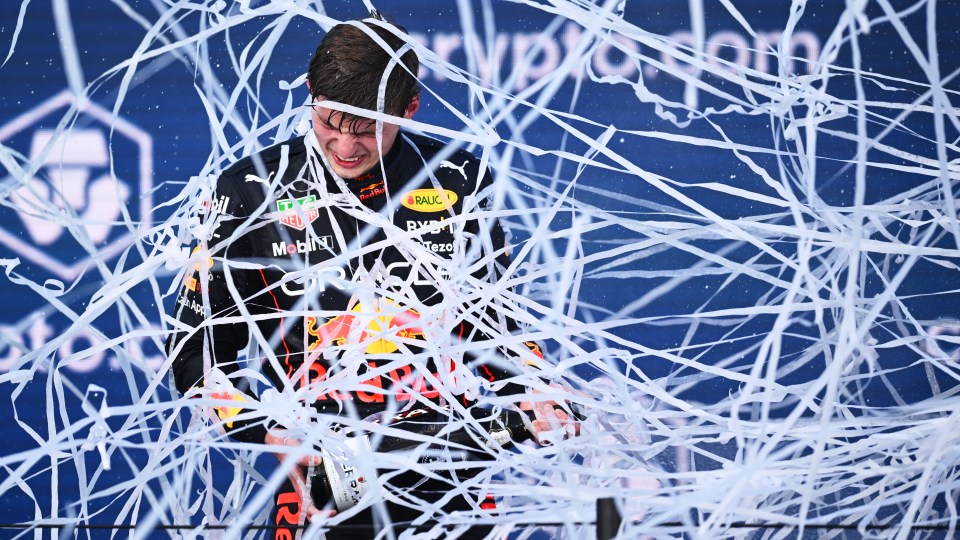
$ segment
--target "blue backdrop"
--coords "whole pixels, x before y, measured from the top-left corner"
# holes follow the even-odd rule
[[[84,440],[89,428],[68,436],[70,421],[88,416],[81,405],[92,383],[105,389],[111,407],[166,400],[166,382],[146,393],[165,360],[159,348],[175,270],[142,265],[190,176],[215,170],[251,151],[291,133],[295,118],[269,125],[290,104],[301,105],[306,93],[297,83],[328,21],[360,17],[366,11],[360,1],[323,6],[325,17],[246,17],[239,3],[180,13],[175,30],[161,2],[73,2],[58,16],[55,2],[1,4],[0,133],[4,171],[0,199],[0,257],[6,266],[0,314],[0,412],[5,428],[1,449],[5,466],[18,469],[34,491],[3,482],[0,523],[67,514],[84,476],[100,458],[91,450],[59,472],[63,491],[58,506],[51,502],[51,460],[23,460],[52,438]],[[806,114],[806,103],[749,94],[739,76],[775,91],[812,75],[843,14],[843,2],[809,2],[787,42],[792,62],[780,63],[773,52],[790,16],[785,3],[756,0],[736,3],[752,34],[718,2],[704,2],[702,21],[685,1],[626,2],[622,18],[643,31],[626,36],[615,29],[595,29],[612,40],[590,50],[557,90],[536,87],[538,81],[556,72],[592,34],[570,15],[510,2],[472,4],[426,0],[402,7],[378,6],[437,56],[423,69],[424,104],[416,120],[457,130],[464,128],[448,107],[469,113],[481,110],[468,85],[450,79],[436,64],[446,61],[479,76],[484,84],[526,97],[495,129],[501,138],[549,152],[518,152],[507,163],[528,182],[517,196],[531,206],[555,204],[547,189],[561,191],[576,177],[572,199],[584,207],[595,206],[638,225],[599,228],[583,235],[585,255],[675,231],[676,222],[707,226],[709,219],[610,157],[617,155],[728,221],[784,212],[765,224],[791,229],[816,218],[791,215],[769,200],[778,194],[723,143],[725,134],[742,147],[764,149],[751,154],[757,166],[794,189],[809,207],[850,208],[856,205],[857,141],[840,135],[821,137],[813,194],[800,185],[797,143],[784,137],[788,124]],[[573,312],[580,321],[612,319],[611,333],[633,346],[623,360],[683,399],[707,404],[721,401],[741,387],[741,381],[706,375],[651,350],[747,373],[781,310],[743,315],[738,310],[777,303],[770,278],[789,283],[797,269],[773,256],[797,259],[798,241],[785,232],[764,251],[755,244],[707,234],[688,244],[699,249],[641,248],[585,266]],[[876,359],[854,367],[863,377],[844,388],[845,397],[883,414],[884,408],[950,394],[956,381],[952,363],[933,368],[919,358],[933,350],[957,361],[957,257],[938,253],[918,261],[895,292],[910,316],[887,304],[868,332]],[[875,4],[865,12],[875,25],[838,49],[831,78],[811,85],[843,102],[864,93],[869,102],[901,104],[867,116],[863,130],[876,143],[936,160],[937,127],[930,114],[910,114],[932,102],[913,103],[929,88],[930,67],[920,65]],[[822,329],[837,327],[838,307],[830,304],[820,313],[822,328],[807,310],[790,316],[780,358],[811,357],[777,378],[786,387],[819,378],[828,363]],[[908,155],[871,150],[864,206],[883,205],[891,198],[936,177],[936,167]],[[948,91],[957,87],[960,11],[956,2],[938,2],[935,33],[940,55],[934,61]],[[880,250],[864,257],[858,309],[869,312],[903,258]],[[126,271],[151,275],[130,284],[129,299],[88,318],[87,312]],[[570,113],[564,120],[590,138],[600,140],[610,125],[622,131],[604,143],[610,154],[600,156],[537,108]],[[920,48],[927,49],[927,13],[910,2],[893,2]],[[714,271],[699,264],[711,253],[748,264],[769,280]],[[696,44],[702,23],[704,69],[677,60],[673,51]],[[899,228],[887,225],[874,239],[893,244],[913,242],[907,216]],[[826,111],[839,115],[822,128],[840,134],[857,134],[854,111]],[[249,85],[225,116],[207,109],[240,85]],[[125,455],[134,463],[145,461],[148,436],[132,436]],[[520,217],[506,220],[514,239],[528,238],[534,223]],[[948,251],[957,247],[947,224],[926,245]],[[557,232],[569,229],[577,212],[562,212],[546,225]],[[947,120],[948,161],[957,159],[957,126]],[[859,87],[849,68],[859,63],[860,70],[885,75]],[[589,168],[559,156],[559,150],[598,161]],[[579,335],[583,347],[618,346],[608,340]],[[100,483],[123,482],[132,473],[114,469]],[[956,176],[947,175],[943,194],[956,197]],[[705,188],[710,182],[756,194],[746,198],[729,190]],[[529,295],[548,303],[552,294],[530,285]],[[266,53],[270,60],[244,73],[254,55]],[[788,414],[796,401],[774,404],[773,415]],[[919,204],[914,219],[929,220],[931,209]],[[772,104],[740,112],[730,107],[757,102]],[[50,503],[35,517],[33,498]],[[561,238],[550,248],[562,253],[567,244]],[[159,430],[160,415],[143,423]],[[568,353],[547,343],[556,359]],[[245,121],[210,127],[226,118]],[[210,66],[216,80],[196,67]],[[938,339],[918,337],[917,327]],[[58,144],[46,143],[66,129]]]

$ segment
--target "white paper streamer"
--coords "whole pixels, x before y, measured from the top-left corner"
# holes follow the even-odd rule
[[[424,369],[429,355],[497,354],[533,339],[550,349],[544,362],[512,380],[530,388],[527,398],[567,400],[587,413],[580,436],[496,451],[482,474],[451,487],[446,498],[494,496],[498,509],[445,515],[438,504],[418,500],[425,538],[446,537],[451,529],[479,522],[494,525],[493,536],[590,538],[596,498],[614,497],[627,519],[621,537],[778,538],[807,533],[908,538],[916,527],[942,527],[948,538],[955,534],[960,473],[957,383],[960,346],[957,195],[960,161],[957,79],[960,69],[942,67],[956,44],[938,40],[946,8],[927,0],[899,10],[887,0],[815,7],[801,0],[779,6],[759,4],[779,30],[752,24],[756,1],[686,2],[690,32],[664,35],[655,17],[629,2],[451,2],[460,31],[411,41],[425,65],[423,96],[446,122],[402,121],[404,128],[455,140],[472,149],[496,177],[490,212],[472,211],[456,219],[499,219],[510,228],[512,264],[498,283],[484,283],[446,263],[415,240],[422,231],[391,230],[390,242],[372,243],[334,262],[392,245],[432,268],[446,299],[439,306],[411,305],[438,345],[409,360]],[[171,397],[163,341],[180,324],[163,309],[172,305],[186,273],[205,256],[189,250],[214,230],[199,218],[197,203],[209,197],[218,172],[235,159],[307,130],[302,73],[271,73],[282,44],[305,39],[300,24],[323,30],[340,21],[321,1],[153,2],[154,12],[120,0],[112,2],[143,30],[129,58],[99,74],[84,70],[71,11],[80,3],[52,3],[67,82],[78,102],[66,112],[50,142],[37,157],[0,145],[0,159],[6,170],[0,201],[7,210],[62,227],[91,258],[76,278],[32,276],[19,259],[3,259],[5,287],[27,290],[45,305],[36,313],[8,315],[0,340],[0,380],[14,415],[5,424],[32,446],[0,455],[0,496],[29,500],[30,512],[0,520],[29,526],[137,525],[134,537],[256,537],[247,527],[267,522],[266,505],[288,471],[270,466],[274,450],[301,457],[320,444],[331,454],[343,453],[342,435],[325,419],[312,422],[303,401],[336,390],[363,389],[361,375],[347,370],[309,390],[274,389],[252,406],[260,414],[299,428],[300,448],[243,445],[227,438],[211,407],[224,404],[217,396]],[[168,62],[190,73],[189,84],[165,90],[195,102],[210,124],[211,155],[172,198],[155,207],[160,223],[140,223],[127,210],[110,219],[82,214],[65,193],[43,192],[31,179],[62,150],[87,99],[104,99],[101,84],[113,89],[113,138],[133,88],[148,81],[156,62]],[[399,499],[390,482],[400,470],[434,474],[443,463],[421,463],[422,448],[402,453],[356,455],[357,470],[385,469],[357,509]],[[461,316],[496,337],[478,350],[442,341]],[[475,396],[492,388],[461,371],[427,376],[427,385],[457,389]],[[493,301],[525,328],[512,337],[492,318],[470,315],[467,307]],[[26,49],[31,26],[27,0],[22,2],[5,65]],[[133,240],[112,253],[94,239],[97,227],[124,227]],[[918,80],[876,64],[885,54],[907,54],[924,76]],[[368,428],[372,439],[393,433],[390,426],[364,424],[347,401],[341,422],[347,429]],[[509,34],[503,15],[537,12],[544,25]],[[113,380],[110,394],[78,373],[108,363]],[[622,116],[612,120],[591,105],[605,91],[621,100]],[[131,207],[111,158],[109,192]],[[356,206],[347,210],[360,221],[390,228],[383,218]],[[816,16],[835,18],[814,46],[806,26],[825,23]],[[275,337],[253,332],[251,350],[271,351]],[[353,515],[347,512],[306,530],[309,538]],[[30,424],[20,416],[26,409],[44,410],[45,425]],[[253,320],[232,284],[241,314],[212,324]],[[355,284],[360,294],[382,293],[372,276]],[[711,17],[735,22],[736,34],[718,33]],[[449,47],[468,45],[463,66],[452,63]],[[268,102],[265,89],[286,91],[286,103]],[[263,173],[246,179],[270,188],[277,177]],[[396,13],[415,33],[430,24]],[[319,307],[305,301],[292,316],[314,315]],[[622,57],[620,72],[609,68],[609,53]],[[61,333],[45,322],[54,317],[67,321]],[[489,397],[489,406],[508,406],[508,398]],[[457,168],[444,152],[436,165]],[[242,373],[264,383],[254,365]],[[544,141],[545,126],[562,137]]]

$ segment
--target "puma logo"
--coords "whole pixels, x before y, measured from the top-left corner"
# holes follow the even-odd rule
[[[256,175],[252,174],[247,174],[245,178],[245,182],[255,182],[262,183],[269,186],[270,184],[269,182],[273,175],[275,171],[271,171],[266,179],[261,178]]]
[[[440,168],[450,168],[459,171],[463,176],[464,180],[469,180],[465,171],[465,167],[470,160],[465,160],[462,165],[458,166],[451,162],[447,160],[443,160],[440,164]]]

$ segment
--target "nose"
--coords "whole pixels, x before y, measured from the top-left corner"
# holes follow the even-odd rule
[[[343,157],[352,157],[358,146],[358,137],[349,133],[339,134],[334,142],[333,148],[336,153]]]

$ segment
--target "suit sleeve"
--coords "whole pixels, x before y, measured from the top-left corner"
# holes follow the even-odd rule
[[[174,310],[174,316],[179,323],[167,340],[167,354],[173,357],[172,371],[176,387],[184,395],[206,383],[213,397],[243,402],[248,398],[242,393],[210,387],[209,369],[216,368],[228,377],[238,370],[238,351],[246,345],[250,336],[246,321],[230,322],[223,320],[240,315],[237,299],[250,298],[251,289],[247,276],[249,272],[231,267],[230,260],[250,257],[249,239],[238,228],[249,212],[229,176],[221,176],[211,201],[203,201],[200,211],[203,224],[212,228],[208,238],[198,238]],[[243,421],[237,419],[236,415],[247,416],[241,402],[236,408],[216,407],[217,411],[231,436],[243,442],[263,442],[265,432],[263,419]]]
[[[499,220],[488,215],[491,197],[486,196],[493,184],[492,176],[486,171],[477,192],[480,198],[477,202],[478,219],[469,221],[466,228],[467,235],[476,246],[473,251],[479,254],[479,260],[485,262],[472,273],[478,281],[494,284],[503,278],[503,273],[511,263],[503,227]],[[473,358],[471,367],[492,383],[507,381],[525,371],[530,371],[525,367],[538,365],[543,358],[541,346],[532,340],[507,346],[498,347],[495,354],[478,355]],[[520,333],[521,327],[517,320],[510,314],[512,310],[504,307],[499,294],[484,306],[477,306],[475,314],[494,332],[504,335]],[[498,386],[497,395],[513,395],[527,392],[523,385],[510,381]],[[472,341],[490,340],[489,330],[482,331],[473,327],[465,330],[473,334]]]

